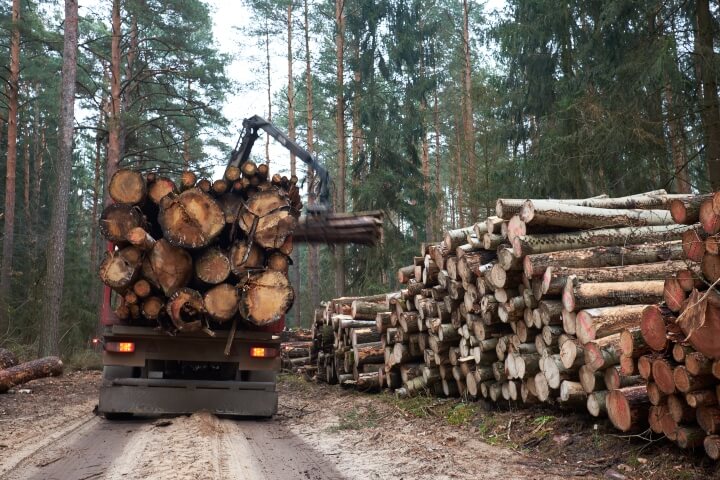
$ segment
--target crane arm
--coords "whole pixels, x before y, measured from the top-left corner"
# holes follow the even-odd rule
[[[232,153],[228,166],[241,167],[249,158],[251,150],[258,136],[258,130],[261,129],[274,138],[292,153],[312,168],[317,179],[317,184],[314,194],[317,202],[314,206],[320,209],[331,209],[329,186],[330,180],[328,171],[318,162],[316,158],[281,131],[274,125],[257,114],[243,121],[243,134],[239,145]]]

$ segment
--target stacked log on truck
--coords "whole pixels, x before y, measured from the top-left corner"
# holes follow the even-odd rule
[[[131,170],[119,170],[110,180],[108,190],[114,202],[105,208],[100,219],[100,231],[112,246],[101,263],[99,271],[100,279],[116,293],[118,298],[114,311],[119,320],[133,325],[158,326],[171,333],[204,331],[211,336],[216,329],[259,328],[268,327],[281,320],[294,301],[294,293],[287,276],[293,244],[292,234],[297,225],[302,205],[296,179],[270,175],[267,165],[248,162],[240,168],[228,167],[223,178],[213,181],[198,178],[195,173],[186,170],[176,182],[153,172],[143,173]]]
[[[317,366],[317,380],[345,382],[371,391],[389,387],[402,396],[423,393],[522,404],[546,402],[608,418],[622,432],[646,427],[653,394],[663,399],[670,394],[657,393],[642,370],[647,358],[669,360],[653,352],[640,327],[648,311],[658,308],[661,321],[670,322],[672,311],[685,314],[684,327],[660,336],[681,339],[684,353],[691,347],[709,359],[693,374],[678,373],[687,392],[716,389],[711,367],[720,347],[715,329],[720,296],[702,293],[720,277],[713,269],[718,250],[714,235],[720,231],[720,216],[709,218],[700,205],[707,196],[675,195],[659,191],[619,198],[600,197],[580,200],[498,199],[494,216],[467,228],[448,231],[441,242],[422,245],[412,264],[398,270],[398,280],[405,288],[374,301],[383,307],[376,312],[374,335],[380,335],[379,345],[384,351],[383,364],[370,367],[378,371],[371,389],[363,371],[346,371],[334,377]],[[329,358],[344,359],[351,352],[348,334],[337,327],[359,321],[339,298],[316,316],[313,350],[326,366]],[[698,430],[684,432],[693,439],[682,440],[682,445],[698,445]],[[678,203],[688,208],[682,220],[674,213]],[[709,394],[701,401],[714,403],[711,412],[717,411],[717,398]],[[719,433],[710,419],[706,433]],[[671,382],[677,363],[669,363]],[[705,250],[698,254],[696,244],[701,241]],[[668,277],[681,285],[668,287]],[[367,329],[370,325],[357,324],[354,328]],[[715,436],[705,442],[715,446]],[[665,297],[669,305],[658,307]]]

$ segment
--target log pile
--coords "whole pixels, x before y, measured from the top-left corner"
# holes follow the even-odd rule
[[[720,408],[718,402],[720,391],[720,297],[718,292],[716,267],[720,262],[717,237],[720,226],[720,194],[702,195],[685,200],[676,200],[670,205],[673,218],[679,223],[700,222],[682,236],[683,256],[696,267],[668,275],[664,283],[664,305],[650,306],[643,311],[640,327],[640,338],[633,337],[633,343],[643,351],[637,362],[638,373],[647,383],[647,401],[650,405],[645,407],[647,422],[653,431],[664,435],[682,448],[704,448],[708,456],[715,460],[720,459]],[[626,345],[630,345],[630,332],[623,332]]]
[[[703,216],[700,197],[658,191],[621,198],[602,197],[582,200],[548,200],[498,199],[496,215],[470,227],[448,231],[441,242],[422,245],[412,264],[398,270],[397,279],[405,288],[373,300],[380,307],[375,314],[374,328],[370,317],[356,316],[351,299],[336,299],[315,313],[313,355],[317,380],[352,385],[365,390],[393,389],[402,396],[423,393],[523,404],[546,402],[590,412],[594,417],[609,417],[614,426],[623,431],[638,430],[662,416],[651,400],[665,405],[673,391],[685,394],[672,402],[677,425],[689,425],[688,400],[705,407],[702,438],[696,426],[682,431],[680,443],[691,447],[701,444],[707,432],[706,448],[720,454],[720,426],[715,377],[712,368],[720,375],[718,331],[720,319],[720,295],[703,293],[709,284],[720,279],[720,249],[715,236],[720,230],[720,217]],[[641,328],[652,310],[655,324],[661,324],[656,349]],[[689,354],[698,365],[690,372],[669,355],[670,350]],[[663,371],[670,393],[657,389],[648,372]],[[367,348],[353,345],[353,338],[368,339]],[[677,203],[685,207],[685,217],[676,216]],[[355,354],[373,360],[356,363]],[[668,307],[657,306],[665,299]]]
[[[177,182],[152,172],[143,174],[132,170],[119,170],[110,180],[108,190],[114,202],[103,210],[100,221],[100,231],[114,247],[106,255],[98,272],[104,283],[117,293],[119,301],[114,311],[118,322],[147,326],[159,326],[170,333],[204,331],[212,336],[214,329],[263,328],[276,324],[293,304],[294,293],[287,276],[293,244],[292,234],[297,225],[302,205],[296,179],[270,175],[267,166],[247,162],[241,168],[228,167],[223,178],[212,182],[186,170]]]

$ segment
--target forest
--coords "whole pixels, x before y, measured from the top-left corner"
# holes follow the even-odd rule
[[[377,246],[297,246],[290,275],[297,297],[286,324],[309,326],[314,305],[342,294],[387,292],[396,287],[395,271],[414,255],[418,242],[437,240],[444,229],[471,225],[492,211],[497,197],[582,198],[605,194],[619,196],[662,188],[678,193],[720,190],[720,108],[718,102],[718,6],[707,1],[588,0],[584,1],[508,0],[490,6],[466,0],[448,3],[432,0],[242,0],[235,12],[251,26],[236,29],[237,48],[253,44],[256,54],[247,62],[256,76],[252,88],[268,97],[262,114],[312,152],[331,171],[335,211],[384,211],[384,242]],[[3,238],[0,271],[0,344],[11,344],[42,355],[85,350],[96,333],[103,288],[96,272],[106,247],[97,229],[99,213],[109,200],[106,185],[117,168],[151,170],[177,178],[187,168],[212,178],[214,169],[224,166],[234,145],[224,139],[236,131],[223,108],[228,98],[244,87],[227,72],[233,53],[220,48],[214,29],[214,3],[197,0],[114,0],[78,6],[78,1],[13,0],[0,5],[2,88],[0,95],[0,158]],[[255,160],[271,164],[279,161],[263,137],[254,151]],[[289,173],[298,176],[307,190],[312,184],[312,173],[292,158]],[[273,72],[277,64],[285,66],[281,77]]]

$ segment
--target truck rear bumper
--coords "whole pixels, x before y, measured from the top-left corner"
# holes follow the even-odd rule
[[[181,414],[190,414],[201,410],[220,415],[269,417],[276,413],[278,399],[275,382],[205,381],[173,380],[130,378],[120,378],[104,381],[101,387],[98,409],[100,413],[128,413],[142,415]]]

